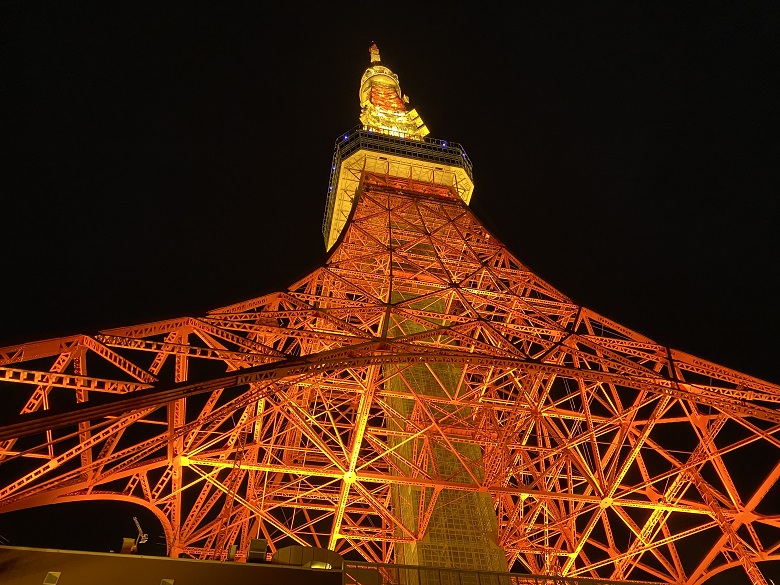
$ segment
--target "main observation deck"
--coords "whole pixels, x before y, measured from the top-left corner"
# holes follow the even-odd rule
[[[439,139],[397,136],[362,127],[357,127],[336,139],[327,198],[326,209],[323,225],[323,234],[328,251],[333,246],[347,221],[364,171],[425,183],[429,183],[448,187],[455,195],[468,204],[473,191],[473,178],[471,161],[460,144]]]

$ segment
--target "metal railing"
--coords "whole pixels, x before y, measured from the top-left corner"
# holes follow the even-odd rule
[[[345,585],[660,585],[656,583],[635,581],[618,581],[588,578],[533,575],[528,574],[481,571],[434,567],[368,563],[352,561],[345,561],[344,567]]]
[[[396,136],[358,126],[340,136],[336,141],[335,145],[323,223],[323,235],[327,238],[334,205],[341,161],[361,149],[383,154],[387,154],[445,165],[463,169],[473,182],[472,163],[460,144],[444,140],[429,138],[417,138]]]

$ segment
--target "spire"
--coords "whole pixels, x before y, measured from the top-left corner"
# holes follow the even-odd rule
[[[376,44],[374,43],[373,42],[369,50],[370,51],[371,59],[371,63],[378,63],[381,61],[380,56],[379,50]]]
[[[362,76],[359,94],[361,109],[360,120],[366,130],[407,138],[420,139],[430,133],[415,109],[407,110],[409,98],[402,93],[397,75],[381,64],[379,49],[373,42],[369,49],[370,57],[370,65]]]

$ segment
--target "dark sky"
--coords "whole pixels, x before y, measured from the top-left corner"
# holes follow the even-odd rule
[[[5,1],[0,8],[6,32],[0,36],[2,160],[0,179],[3,312],[0,316],[0,345],[192,314],[285,287],[324,261],[321,227],[334,140],[359,122],[358,87],[373,40],[435,137],[462,143],[475,166],[474,211],[521,261],[574,300],[662,343],[779,383],[778,212],[780,141],[777,125],[780,4],[764,1],[679,3],[521,4],[510,13],[481,3],[337,3],[316,10],[302,3],[106,3]]]
[[[6,153],[1,181],[4,310],[0,322],[1,344],[193,314],[284,287],[324,260],[321,226],[334,140],[358,123],[357,88],[374,40],[435,137],[461,142],[475,165],[474,211],[523,262],[572,299],[668,345],[780,383],[776,336],[780,326],[778,295],[778,124],[778,5],[774,3],[672,3],[640,8],[607,3],[596,8],[553,5],[506,12],[446,3],[373,12],[358,4],[340,9],[225,7],[220,3],[112,3],[109,9],[90,3],[4,3],[6,25],[2,126]]]

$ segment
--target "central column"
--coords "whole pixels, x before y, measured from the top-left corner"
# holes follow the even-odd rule
[[[474,418],[470,408],[453,404],[451,397],[463,394],[461,365],[438,364],[397,364],[385,366],[385,388],[388,392],[387,429],[398,433],[390,433],[389,442],[396,455],[395,460],[401,474],[411,476],[420,475],[409,462],[431,476],[448,482],[474,484],[483,480],[481,446],[454,438],[447,443],[436,429],[408,442],[401,437],[416,433],[417,428],[435,423],[443,427],[453,427],[453,421]],[[460,490],[424,488],[408,485],[397,485],[392,488],[391,497],[394,512],[419,540],[412,543],[397,543],[395,547],[396,564],[501,572],[507,571],[505,552],[496,542],[497,532],[496,512],[490,494]],[[420,244],[421,234],[426,228],[421,223],[419,210],[413,204],[415,196],[407,191],[418,182],[410,181],[404,194],[387,192],[388,209],[405,209],[403,221],[395,221],[389,212],[389,233],[391,282],[390,305],[425,312],[432,325],[447,326],[447,302],[441,297],[442,285],[421,282],[413,277],[409,261],[404,252],[412,246],[417,263],[427,256],[435,262],[435,246]],[[399,338],[423,332],[425,327],[416,322],[396,315],[388,322],[387,339]],[[420,195],[430,202],[432,189],[441,189],[440,185],[419,183]],[[363,184],[374,193],[383,189]],[[439,583],[437,574],[431,573],[432,582]],[[423,571],[421,581],[424,585],[428,582]],[[436,407],[426,406],[429,397]],[[440,313],[441,319],[430,317]]]

